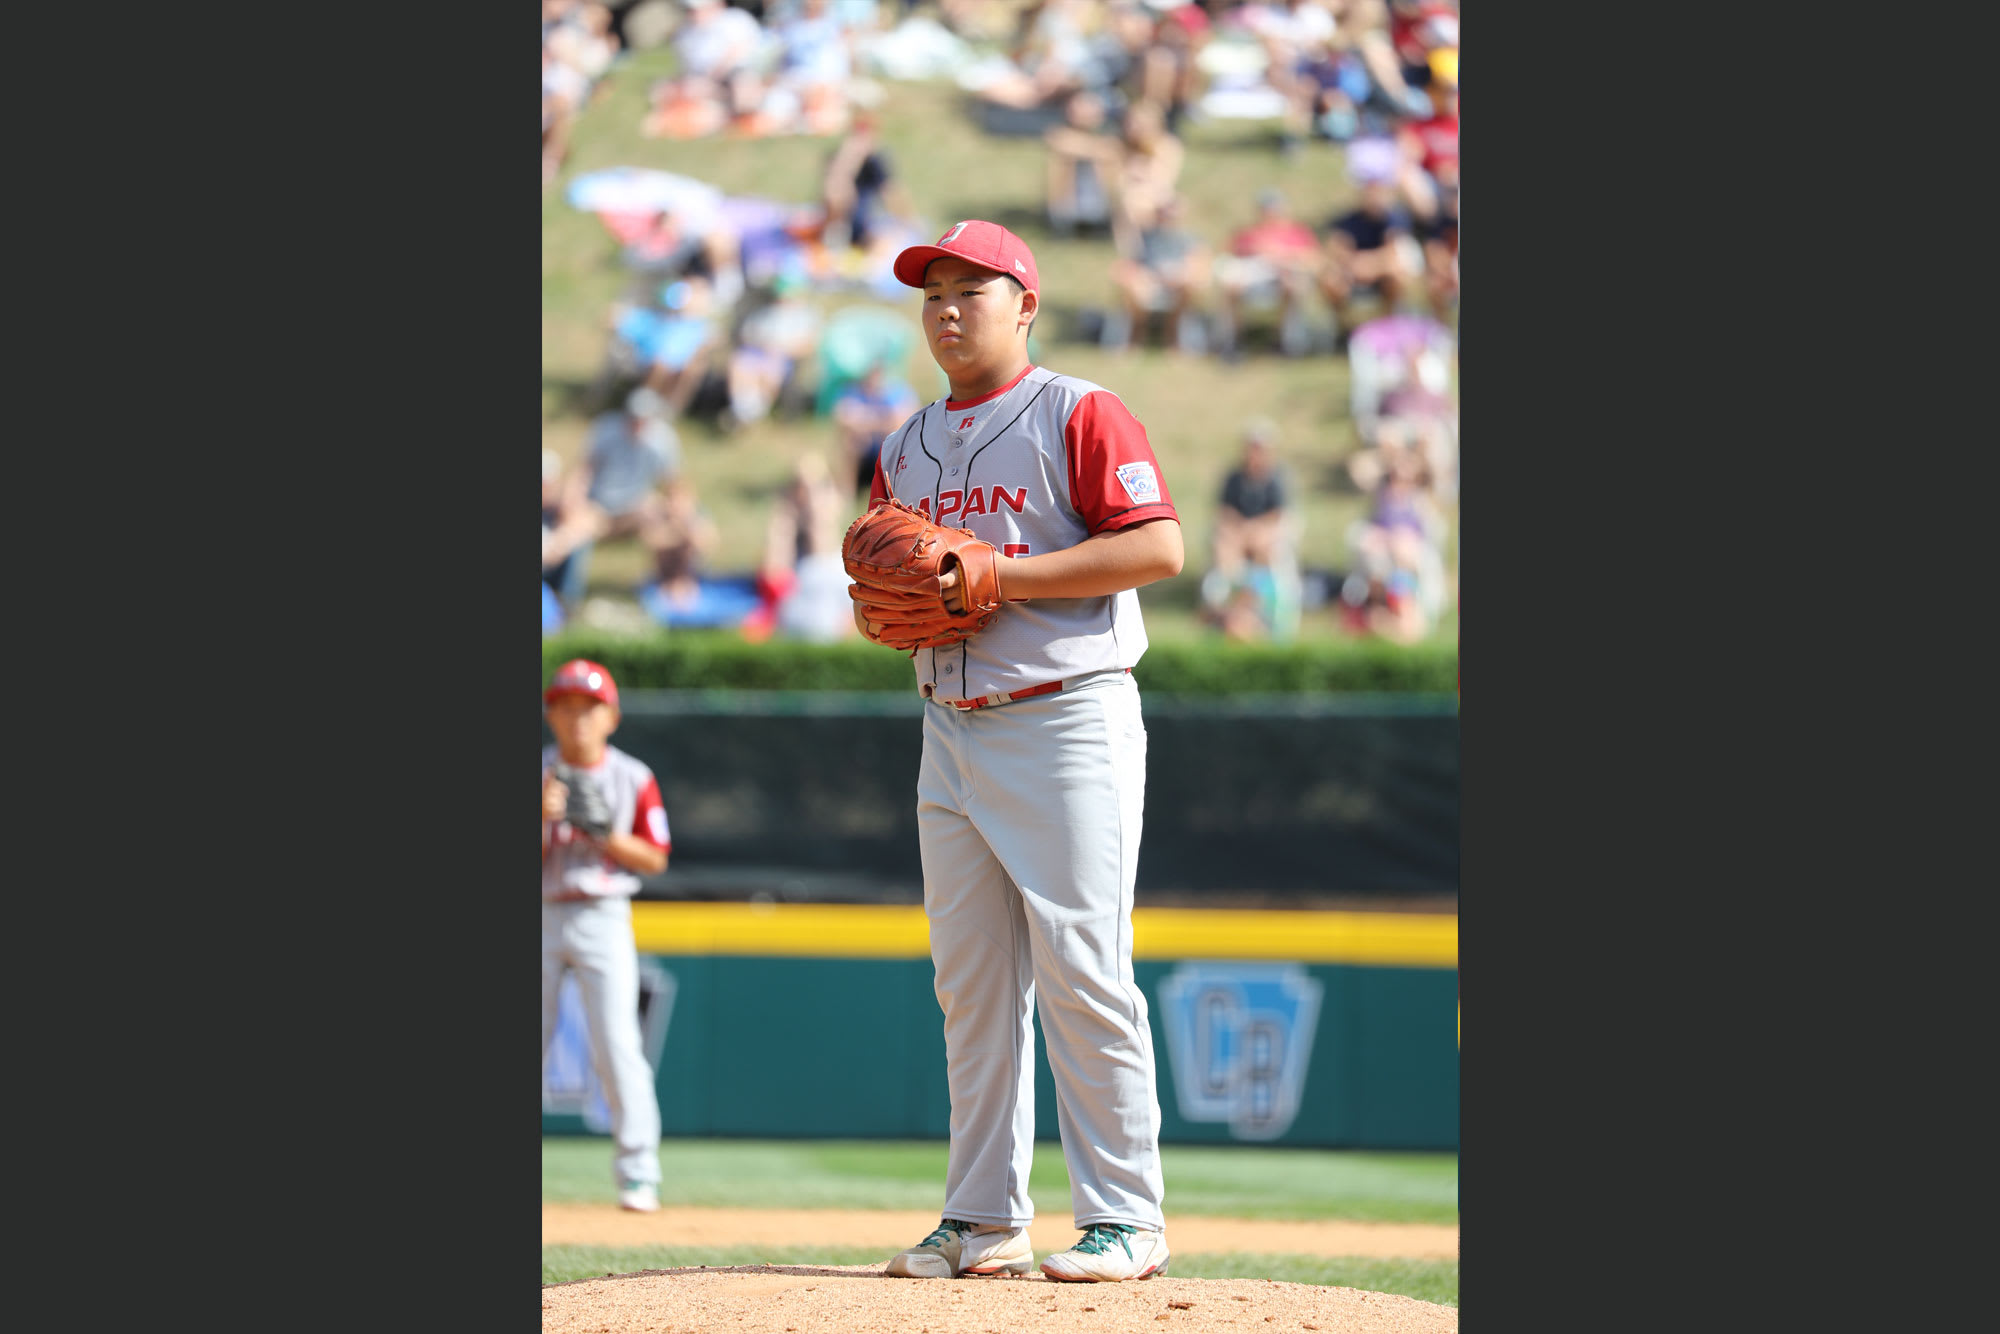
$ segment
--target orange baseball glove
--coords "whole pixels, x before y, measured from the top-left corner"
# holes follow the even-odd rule
[[[941,527],[922,512],[896,500],[879,501],[850,526],[841,544],[844,566],[853,581],[848,592],[875,631],[868,637],[886,646],[912,651],[962,641],[981,631],[992,619],[1003,602],[997,572],[997,550],[966,529]],[[961,613],[947,608],[941,577],[954,568],[958,572]]]

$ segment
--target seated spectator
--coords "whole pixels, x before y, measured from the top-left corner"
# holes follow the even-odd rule
[[[1349,455],[1343,466],[1359,491],[1372,496],[1392,473],[1410,477],[1425,495],[1447,503],[1456,497],[1456,452],[1448,421],[1437,417],[1408,417],[1385,415],[1364,428],[1364,447]]]
[[[867,250],[879,241],[889,219],[913,220],[917,213],[895,175],[891,159],[880,142],[878,123],[872,115],[857,115],[851,129],[831,154],[821,178],[821,197],[825,212],[821,238],[828,247]]]
[[[1331,12],[1315,0],[1273,0],[1244,6],[1243,18],[1264,49],[1268,61],[1264,78],[1286,101],[1280,131],[1280,146],[1288,155],[1297,152],[1309,127],[1321,87],[1311,72],[1326,61],[1337,29]]]
[[[1439,196],[1456,191],[1459,171],[1459,130],[1458,91],[1455,84],[1434,78],[1424,91],[1430,112],[1425,117],[1405,122],[1398,130],[1406,149],[1429,179],[1433,194]]]
[[[587,3],[575,7],[545,38],[549,48],[558,58],[593,83],[603,77],[619,53],[620,41],[613,29],[613,16],[609,8],[599,3]]]
[[[1442,520],[1423,503],[1406,463],[1383,480],[1369,519],[1350,528],[1349,545],[1354,567],[1341,587],[1341,622],[1350,631],[1411,643],[1428,634],[1445,608],[1445,573],[1437,542],[1442,533]]]
[[[1046,130],[1046,210],[1049,227],[1059,235],[1072,236],[1082,229],[1108,228],[1112,223],[1110,178],[1121,154],[1117,137],[1107,131],[1106,100],[1095,92],[1078,91],[1065,101],[1065,123]]]
[[[1302,316],[1302,301],[1311,289],[1322,262],[1321,243],[1309,227],[1289,214],[1283,194],[1275,189],[1267,189],[1258,194],[1258,219],[1233,233],[1225,255],[1218,256],[1213,267],[1223,304],[1222,350],[1226,360],[1238,357],[1245,304],[1277,304],[1281,349],[1288,355],[1301,355],[1307,348],[1307,335]]]
[[[646,385],[659,395],[665,416],[672,418],[684,412],[709,369],[721,341],[712,312],[712,289],[708,281],[698,275],[668,283],[660,295],[660,308],[629,311],[616,332],[629,343],[643,371]]]
[[[865,499],[870,491],[880,451],[887,434],[896,429],[920,406],[915,390],[899,377],[892,377],[886,364],[878,360],[870,365],[862,378],[844,387],[833,401],[832,415],[841,436],[844,458],[849,459],[856,492]]]
[[[1146,56],[1153,43],[1156,25],[1156,13],[1142,0],[1100,0],[1095,9],[1097,19],[1096,28],[1089,41],[1097,61],[1098,81],[1095,86],[1102,89],[1110,98],[1128,105],[1143,100]],[[1166,110],[1165,100],[1161,99],[1162,112]]]
[[[1456,50],[1459,43],[1459,18],[1457,5],[1449,0],[1390,0],[1388,33],[1404,82],[1412,87],[1421,87],[1430,75],[1432,53],[1439,50]]]
[[[1388,533],[1407,532],[1433,546],[1441,545],[1448,527],[1448,521],[1426,489],[1429,462],[1417,449],[1406,449],[1396,457],[1373,492],[1367,523]]]
[[[832,642],[854,633],[853,604],[847,590],[849,581],[839,547],[853,508],[821,454],[801,455],[770,516],[757,585],[762,604],[742,622],[745,636],[757,641],[772,633],[819,642]]]
[[[837,133],[846,122],[852,61],[847,28],[828,0],[800,0],[797,8],[772,22],[772,36],[778,52],[777,67],[758,109],[764,132],[791,131],[819,135]]]
[[[1359,207],[1331,219],[1325,242],[1325,261],[1319,272],[1319,288],[1335,315],[1339,334],[1343,337],[1353,329],[1352,307],[1355,296],[1369,295],[1378,298],[1385,314],[1396,312],[1409,285],[1418,278],[1407,252],[1415,245],[1409,213],[1394,202],[1393,188],[1385,179],[1371,178],[1362,183]]]
[[[1404,534],[1394,537],[1363,526],[1353,546],[1354,568],[1341,585],[1339,617],[1342,627],[1352,633],[1376,636],[1405,644],[1421,641],[1431,627],[1418,594],[1426,551],[1422,543]]]
[[[1181,141],[1166,130],[1162,108],[1150,103],[1138,103],[1127,110],[1122,121],[1119,151],[1113,170],[1113,236],[1125,254],[1136,253],[1139,230],[1150,223],[1161,204],[1176,193],[1185,155]]]
[[[658,602],[671,612],[694,613],[702,597],[702,578],[719,539],[719,531],[705,507],[700,503],[693,481],[683,475],[667,481],[656,503],[648,507],[639,535],[652,559],[655,591]]]
[[[1150,221],[1139,229],[1137,253],[1114,260],[1109,274],[1122,299],[1123,318],[1105,341],[1113,347],[1129,347],[1140,340],[1153,312],[1164,311],[1166,335],[1172,348],[1186,352],[1200,351],[1201,333],[1192,319],[1195,304],[1209,287],[1211,256],[1201,238],[1185,225],[1185,202],[1179,195],[1170,195],[1161,202]]]
[[[1086,32],[1084,22],[1087,9],[1085,0],[1036,0],[1020,10],[1016,36],[1008,54],[1013,70],[981,88],[979,96],[998,105],[1024,110],[1044,107],[1079,90],[1103,88],[1111,81]]]
[[[1224,478],[1211,545],[1210,566],[1200,583],[1203,608],[1210,621],[1227,629],[1234,624],[1240,638],[1245,607],[1256,607],[1264,635],[1287,641],[1296,631],[1300,606],[1301,576],[1295,551],[1300,527],[1289,476],[1276,457],[1276,427],[1265,418],[1246,426],[1241,462]]]
[[[664,418],[664,405],[656,393],[643,387],[633,392],[620,410],[603,413],[593,419],[585,458],[572,483],[589,505],[588,518],[575,519],[587,535],[572,543],[561,591],[566,607],[579,605],[585,588],[589,561],[595,544],[606,539],[640,535],[658,507],[657,485],[679,473],[679,443],[672,428]]]
[[[1368,86],[1364,97],[1355,99],[1356,134],[1378,134],[1389,132],[1397,122],[1416,111],[1420,97],[1407,81],[1391,33],[1391,17],[1385,0],[1347,0],[1338,13],[1339,29],[1336,44],[1358,58],[1368,77]]]
[[[1147,101],[1163,107],[1164,123],[1169,131],[1178,134],[1187,111],[1200,97],[1205,79],[1198,64],[1201,52],[1214,34],[1207,9],[1191,0],[1145,0],[1154,13],[1152,35],[1141,62],[1136,101]]]
[[[578,475],[566,476],[562,459],[555,451],[545,448],[542,452],[542,578],[546,594],[563,600],[567,594],[573,553],[593,540],[601,527],[601,511],[590,502]]]
[[[736,118],[752,115],[764,89],[756,64],[764,48],[765,35],[757,20],[744,10],[723,4],[723,0],[686,0],[686,14],[672,41],[679,60],[680,77],[662,82],[654,91],[654,107],[643,128],[647,134],[683,138],[713,134]]]
[[[1366,519],[1350,528],[1349,543],[1355,567],[1342,587],[1343,622],[1349,629],[1411,643],[1427,635],[1443,612],[1446,594],[1444,567],[1440,552],[1447,528],[1445,516],[1424,489],[1425,461],[1414,451],[1405,451],[1393,461],[1374,491]]]
[[[797,272],[781,272],[772,285],[773,299],[750,313],[744,320],[727,365],[728,406],[722,425],[730,431],[764,419],[793,382],[798,365],[814,353],[821,326],[819,311],[805,298],[805,281]]]
[[[554,181],[565,158],[572,125],[588,94],[589,82],[582,74],[562,61],[545,43],[542,49],[542,183],[545,188]]]
[[[1449,323],[1450,311],[1458,296],[1459,122],[1455,62],[1434,61],[1441,66],[1450,64],[1451,75],[1434,75],[1426,90],[1433,109],[1430,117],[1408,123],[1402,132],[1406,153],[1421,174],[1426,206],[1416,212],[1416,232],[1422,246],[1426,298],[1434,316],[1442,323]]]
[[[1079,161],[1090,160],[1109,189],[1111,230],[1121,253],[1136,256],[1141,228],[1148,226],[1161,203],[1176,191],[1185,155],[1180,139],[1166,131],[1160,106],[1144,102],[1129,107],[1121,119],[1119,134],[1114,137],[1096,132],[1094,103],[1087,101],[1071,103],[1070,123],[1044,132],[1052,153],[1048,186],[1052,218],[1073,208],[1071,179]]]

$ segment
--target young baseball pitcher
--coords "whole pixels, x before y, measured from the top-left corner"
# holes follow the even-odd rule
[[[546,716],[556,744],[542,751],[541,894],[542,1049],[545,1060],[555,1031],[564,973],[575,973],[582,999],[591,1061],[610,1110],[619,1205],[644,1213],[658,1209],[660,1118],[653,1073],[644,1055],[639,1028],[637,955],[629,901],[640,887],[640,875],[664,871],[671,846],[667,818],[654,775],[644,763],[607,743],[619,720],[618,687],[601,665],[577,658],[561,665],[545,693]]]
[[[883,440],[867,512],[850,529],[843,548],[858,627],[875,642],[910,651],[925,707],[917,798],[926,910],[947,1051],[951,1130],[944,1212],[938,1229],[888,1262],[887,1273],[908,1278],[1027,1273],[1032,1267],[1028,1181],[1034,1134],[1032,1007],[1039,1006],[1080,1239],[1039,1266],[1050,1279],[1097,1282],[1144,1278],[1167,1270],[1154,1057],[1145,1002],[1133,979],[1130,920],[1143,801],[1147,739],[1131,669],[1148,647],[1135,589],[1181,571],[1182,532],[1144,428],[1110,390],[1030,364],[1026,341],[1040,301],[1035,259],[1022,239],[990,221],[966,220],[896,259],[897,279],[922,291],[922,330],[951,389]]]

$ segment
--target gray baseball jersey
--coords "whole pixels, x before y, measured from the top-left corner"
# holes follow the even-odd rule
[[[660,1122],[654,1072],[645,1059],[638,1022],[638,977],[630,898],[640,887],[640,877],[612,862],[595,842],[565,823],[545,824],[541,917],[542,1039],[544,1060],[556,1030],[563,976],[574,972],[582,995],[591,1060],[606,1098],[614,1144],[613,1170],[618,1183],[659,1183]],[[588,772],[602,789],[612,812],[612,825],[670,851],[669,827],[654,774],[641,760],[608,746],[603,760]],[[558,754],[551,745],[541,753],[544,777]]]
[[[952,1129],[943,1215],[979,1223],[1026,1227],[1034,1215],[1027,1187],[1035,1133],[1031,1012],[1039,1013],[1055,1090],[1077,1225],[1105,1222],[1164,1228],[1155,1063],[1146,1003],[1132,975],[1130,917],[1142,820],[1146,738],[1132,668],[1148,644],[1135,590],[1103,597],[1011,602],[972,640],[914,655],[918,683],[927,700],[918,793],[919,838],[937,996],[944,1018]],[[1176,515],[1145,431],[1115,395],[1089,382],[1033,367],[1011,384],[979,399],[936,401],[884,440],[872,495],[900,499],[1015,556],[1061,551],[1104,531]],[[1000,701],[992,698],[1059,681],[1062,689]],[[988,698],[976,709],[948,703]]]
[[[640,877],[610,860],[595,843],[563,821],[553,826],[542,865],[541,895],[544,900],[567,900],[594,897],[630,897],[641,888]],[[598,767],[586,771],[595,779],[611,808],[612,828],[630,832],[665,850],[671,850],[669,825],[655,777],[645,763],[609,745]],[[542,772],[545,777],[558,755],[555,746],[546,746],[542,753]]]
[[[935,401],[884,438],[871,499],[894,498],[924,511],[941,524],[966,528],[1010,557],[1064,550],[1098,533],[1176,514],[1144,429],[1115,394],[1087,381],[1033,366],[1009,385],[977,399]],[[1114,595],[1007,603],[979,635],[947,648],[919,650],[913,660],[920,688],[927,697],[966,699],[1026,688],[1099,670],[1131,668],[1148,647],[1137,594],[1130,589]]]

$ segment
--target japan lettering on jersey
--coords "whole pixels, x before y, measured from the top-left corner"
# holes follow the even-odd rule
[[[598,844],[563,821],[549,828],[542,862],[541,893],[544,900],[590,897],[629,897],[641,888],[640,877],[608,858]],[[588,771],[600,787],[611,809],[613,829],[628,832],[665,851],[671,851],[670,828],[655,777],[647,764],[609,745],[600,766]],[[542,751],[542,773],[545,778],[558,755],[554,745]]]
[[[1177,515],[1144,428],[1116,395],[1091,382],[1033,367],[1007,386],[972,401],[938,400],[884,438],[870,499],[896,498],[927,513],[940,524],[968,529],[1010,557],[1064,550],[1098,533]],[[1108,596],[1007,602],[989,626],[971,639],[943,649],[919,650],[913,660],[921,690],[938,698],[959,699],[1020,689],[1093,671],[1132,667],[1148,645],[1135,590]]]

